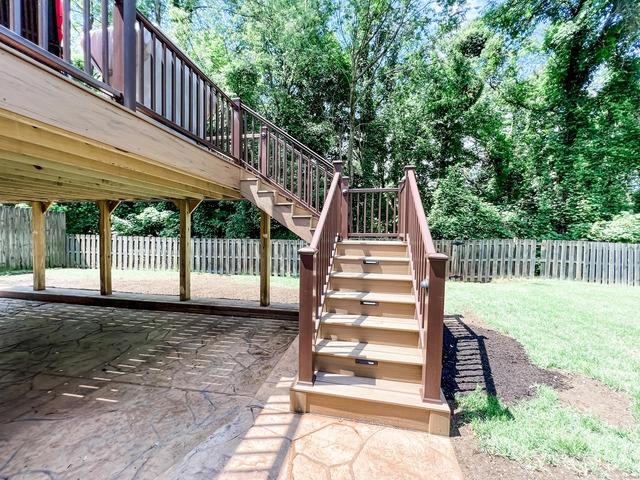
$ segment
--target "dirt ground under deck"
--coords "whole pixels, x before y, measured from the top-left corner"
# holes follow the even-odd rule
[[[191,298],[234,299],[256,301],[260,299],[258,276],[241,276],[219,275],[204,273],[191,273]],[[178,272],[170,271],[128,270],[112,270],[113,291],[122,292],[161,295],[179,295],[179,281]],[[46,287],[90,289],[99,291],[99,272],[95,269],[46,269]],[[298,303],[298,279],[286,277],[271,277],[271,301],[275,303]],[[32,286],[33,277],[31,273],[0,276],[0,288],[4,286]]]
[[[66,478],[89,479],[118,478],[156,478],[208,437],[211,432],[223,427],[251,408],[252,399],[297,333],[295,322],[222,317],[7,300],[0,300],[0,478]]]

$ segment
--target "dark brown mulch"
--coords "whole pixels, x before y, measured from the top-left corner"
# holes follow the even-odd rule
[[[531,363],[522,345],[512,338],[492,330],[477,326],[473,321],[468,321],[461,315],[445,316],[443,378],[442,387],[447,400],[453,404],[455,394],[472,392],[478,384],[489,393],[498,397],[501,402],[508,403],[531,396],[535,393],[534,385],[547,385],[557,390],[569,388],[568,378],[557,372],[541,369]]]

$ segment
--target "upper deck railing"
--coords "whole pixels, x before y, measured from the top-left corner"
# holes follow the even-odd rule
[[[226,94],[178,47],[155,25],[135,8],[135,0],[62,0],[61,4],[44,0],[0,0],[0,41],[52,68],[110,96],[127,107],[149,116],[197,143],[227,156],[272,182],[276,187],[319,215],[322,209],[334,171],[332,164],[265,118]]]

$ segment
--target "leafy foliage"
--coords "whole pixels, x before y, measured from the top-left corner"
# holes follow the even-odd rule
[[[407,163],[415,165],[435,235],[453,237],[503,235],[542,238],[591,238],[621,240],[636,237],[634,223],[622,212],[640,213],[640,3],[635,0],[518,0],[487,2],[474,17],[464,0],[143,0],[138,4],[149,17],[161,25],[216,83],[271,119],[330,160],[345,159],[352,186],[396,186]],[[197,235],[256,235],[257,212],[251,207],[221,202],[196,209],[193,228]],[[69,211],[71,229],[90,231],[96,223]]]

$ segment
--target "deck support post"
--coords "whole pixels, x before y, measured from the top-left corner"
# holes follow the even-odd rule
[[[265,212],[261,210],[260,233],[260,306],[266,306],[270,305],[270,289],[271,267],[272,260],[271,243],[271,217]]]
[[[299,366],[298,383],[311,385],[313,382],[314,368],[313,363],[313,344],[315,325],[315,319],[316,307],[313,295],[315,280],[315,258],[317,250],[310,247],[304,247],[299,250],[300,268],[299,309]]]
[[[112,261],[111,228],[111,215],[120,202],[118,201],[101,200],[96,202],[99,210],[99,251],[100,257],[99,261],[100,273],[100,291],[101,295],[112,295]]]
[[[33,280],[33,291],[45,290],[46,247],[46,232],[45,215],[51,203],[47,202],[35,201],[31,203],[32,209],[32,258]]]
[[[422,401],[441,402],[442,349],[443,341],[446,268],[448,257],[440,253],[433,253],[428,256],[428,285],[427,300],[423,305],[423,359],[422,382]]]
[[[179,210],[180,220],[179,259],[179,295],[180,301],[185,301],[190,300],[190,282],[192,255],[191,248],[191,215],[195,208],[200,204],[201,200],[186,199],[178,199],[173,201]]]

